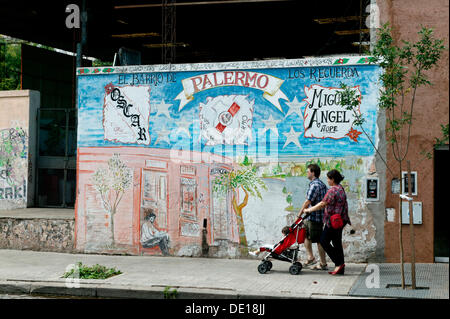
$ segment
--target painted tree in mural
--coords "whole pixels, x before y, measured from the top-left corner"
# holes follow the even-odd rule
[[[239,168],[223,173],[216,178],[213,182],[213,191],[224,194],[232,191],[232,206],[235,213],[239,229],[240,246],[241,254],[247,254],[248,250],[248,246],[246,236],[243,215],[243,209],[248,203],[249,195],[256,196],[262,200],[260,189],[268,189],[261,178],[257,176],[257,169],[246,155],[243,162],[239,164]],[[243,191],[245,195],[241,203],[238,202],[238,197],[239,189]]]
[[[431,84],[425,72],[436,66],[445,48],[442,40],[433,38],[433,30],[424,27],[418,32],[419,40],[414,43],[402,40],[403,46],[397,46],[392,36],[392,29],[386,24],[378,30],[377,40],[372,53],[372,62],[378,64],[383,68],[383,72],[380,76],[383,88],[380,92],[379,105],[380,109],[384,110],[387,118],[386,129],[387,139],[392,148],[391,152],[397,163],[398,171],[396,175],[377,149],[369,136],[362,127],[364,120],[363,115],[355,114],[356,120],[354,124],[360,126],[382,159],[392,176],[396,177],[400,185],[400,194],[404,188],[402,172],[405,160],[407,164],[408,176],[410,176],[410,161],[406,159],[408,154],[416,95],[418,88]],[[341,105],[352,111],[360,102],[362,97],[345,85],[341,85],[344,90],[342,94]],[[402,288],[405,288],[404,263],[402,233],[402,199],[399,195],[399,245],[401,265]],[[412,288],[415,289],[415,263],[414,232],[412,214],[410,214]],[[436,144],[441,144],[448,141],[448,123],[441,126],[444,137],[436,140]],[[412,202],[409,200],[409,210],[412,211]],[[411,196],[411,184],[407,188]]]
[[[111,243],[113,248],[115,246],[114,229],[114,217],[117,211],[117,208],[123,196],[125,191],[132,183],[132,171],[120,159],[118,154],[114,154],[113,157],[108,160],[107,164],[107,168],[99,168],[94,174],[92,178],[94,187],[100,193],[103,208],[108,212],[110,219]]]

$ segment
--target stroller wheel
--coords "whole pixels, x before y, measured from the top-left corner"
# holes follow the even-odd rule
[[[298,263],[296,263],[292,265],[289,269],[290,274],[294,275],[298,275],[301,271],[302,269],[302,265]]]
[[[268,267],[268,271],[270,271],[271,270],[273,265],[271,261],[266,261]]]
[[[268,262],[265,262],[265,261],[261,263],[258,267],[258,272],[261,274],[265,274],[268,270],[269,272],[269,266]]]

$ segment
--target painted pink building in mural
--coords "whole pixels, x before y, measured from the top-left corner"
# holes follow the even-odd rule
[[[232,168],[230,164],[226,164],[223,157],[212,154],[203,157],[204,161],[198,163],[183,160],[191,154],[182,150],[178,160],[171,157],[171,151],[140,148],[137,153],[134,147],[79,148],[77,166],[79,195],[76,208],[77,215],[76,246],[78,250],[139,254],[162,254],[159,246],[144,248],[141,242],[143,225],[146,211],[151,211],[157,216],[153,224],[159,232],[168,234],[169,240],[170,254],[196,254],[201,247],[204,225],[206,230],[206,239],[209,246],[213,246],[221,241],[237,243],[239,239],[236,229],[236,221],[229,208],[229,199],[221,202],[214,202],[211,195],[211,180],[220,170]],[[93,184],[93,174],[100,167],[107,167],[107,161],[115,154],[120,154],[120,158],[132,170],[132,185],[126,189],[117,209],[114,224],[115,247],[109,247],[109,233],[104,230],[110,226],[110,217],[101,204],[100,195]]]

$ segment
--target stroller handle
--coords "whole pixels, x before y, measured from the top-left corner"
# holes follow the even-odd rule
[[[296,227],[300,225],[301,225],[302,221],[303,223],[303,219],[302,217],[298,217],[298,219],[289,227],[292,228]]]

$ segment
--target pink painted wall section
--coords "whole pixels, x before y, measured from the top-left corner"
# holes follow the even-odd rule
[[[76,249],[80,251],[93,252],[140,254],[198,255],[201,249],[204,221],[206,220],[206,238],[208,245],[213,246],[217,233],[211,213],[210,172],[211,167],[231,168],[230,164],[224,164],[225,159],[216,155],[207,155],[206,161],[198,163],[170,160],[170,150],[138,149],[131,147],[109,147],[105,148],[79,148],[77,165],[78,179],[78,189],[76,209],[77,215]],[[94,182],[94,175],[102,168],[108,168],[108,162],[114,154],[120,154],[120,159],[131,172],[131,182],[125,190],[114,215],[114,244],[111,240],[111,212],[102,205],[102,197]],[[146,209],[151,209],[156,216],[153,225],[159,234],[168,238],[167,251],[159,245],[148,245],[154,247],[144,247],[141,241],[143,224],[145,219]],[[235,230],[224,239],[231,243],[239,241]],[[236,223],[230,216],[229,221]]]

